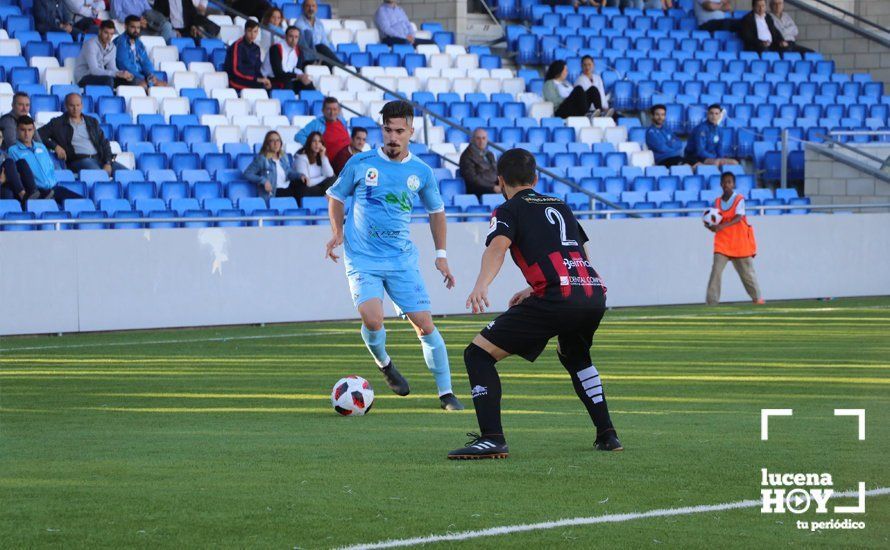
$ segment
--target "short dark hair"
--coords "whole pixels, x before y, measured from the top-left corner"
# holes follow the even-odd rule
[[[666,106],[663,104],[655,104],[657,105],[653,105],[650,109],[650,115],[654,115],[655,111],[660,109],[665,111],[666,113]]]
[[[245,21],[244,28],[245,31],[250,30],[250,29],[259,27],[259,23],[251,19],[249,19]]]
[[[515,148],[509,150],[502,154],[497,163],[497,174],[502,177],[508,186],[513,187],[532,185],[535,180],[536,162],[535,158],[529,151],[519,148]]]
[[[722,108],[720,104],[715,103],[708,106],[707,111],[714,109],[722,110]]]
[[[587,59],[589,59],[593,62],[594,60],[592,56],[588,55],[584,55],[583,57],[582,55],[581,62],[582,62]]]
[[[15,92],[13,96],[13,104],[18,97],[24,97],[30,99],[29,95],[27,92],[19,91],[20,92]]]
[[[289,25],[286,29],[285,31],[285,35],[292,30],[297,30],[295,31],[301,32],[299,28],[293,25]]]
[[[403,118],[407,121],[410,126],[414,116],[414,108],[409,102],[400,100],[396,100],[388,102],[384,105],[380,112],[384,123],[386,123],[390,120],[394,119]]]
[[[24,115],[19,118],[17,122],[17,126],[30,125],[35,125],[34,121],[30,116]]]
[[[720,180],[721,182],[725,179],[730,179],[734,182],[736,178],[735,173],[730,171],[722,172]]]
[[[351,133],[351,137],[355,137],[358,133],[363,132],[366,134],[368,133],[366,128],[357,126],[352,128]]]
[[[339,100],[337,98],[330,96],[324,97],[323,104],[323,105],[327,105],[332,103],[336,103],[339,104]]]
[[[141,22],[141,18],[137,15],[131,14],[126,17],[124,21],[125,25],[135,22]]]
[[[116,30],[115,26],[113,21],[109,19],[110,20],[106,20],[102,21],[100,25],[99,24],[100,29],[107,29]]]

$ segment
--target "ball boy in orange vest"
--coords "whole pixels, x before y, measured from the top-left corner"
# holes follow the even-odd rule
[[[753,265],[753,258],[756,254],[756,244],[752,228],[747,222],[744,197],[735,191],[735,174],[727,172],[721,175],[722,196],[716,198],[714,207],[721,212],[722,220],[719,224],[705,227],[715,233],[713,263],[707,290],[706,303],[712,305],[719,303],[722,273],[727,263],[731,261],[752,301],[757,304],[765,303],[761,295]]]

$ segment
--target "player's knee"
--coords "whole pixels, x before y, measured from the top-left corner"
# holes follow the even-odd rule
[[[464,349],[464,359],[467,371],[469,372],[478,370],[485,367],[494,365],[496,361],[489,353],[480,347],[473,343],[471,343]]]
[[[370,314],[368,315],[362,315],[362,322],[365,327],[371,331],[377,331],[383,329],[384,320],[383,316]]]

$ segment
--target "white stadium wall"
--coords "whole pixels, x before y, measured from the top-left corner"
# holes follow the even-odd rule
[[[323,258],[329,227],[302,227],[8,232],[0,233],[0,331],[1,335],[345,319],[356,318],[342,267]],[[890,214],[859,214],[752,217],[759,248],[755,266],[766,300],[890,294]],[[695,217],[686,219],[600,220],[584,222],[593,262],[607,284],[609,306],[703,303],[711,263],[712,237]],[[414,237],[421,251],[421,264],[436,314],[461,314],[478,270],[488,223],[449,224],[449,260],[457,278],[457,288],[447,291],[433,266],[433,246],[427,225],[413,224]],[[504,309],[511,294],[525,285],[517,268],[508,260],[489,294],[496,311]],[[724,274],[724,302],[748,299],[730,265]]]

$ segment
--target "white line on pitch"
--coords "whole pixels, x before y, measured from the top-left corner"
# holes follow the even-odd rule
[[[73,344],[56,344],[41,346],[16,347],[0,348],[0,352],[35,351],[61,349],[74,349],[96,347],[110,347],[140,345],[157,345],[254,340],[317,336],[351,333],[354,329],[325,329],[321,330],[295,333],[222,337],[119,342],[104,343],[100,342]],[[740,316],[798,312],[803,313],[815,311],[819,312],[870,309],[890,309],[885,306],[862,306],[848,308],[844,307],[764,309],[700,313],[654,315],[644,316],[615,314],[606,317],[606,321],[611,320],[619,321],[677,319],[719,316]],[[412,328],[387,329],[388,332],[410,332]]]
[[[372,543],[354,545],[340,548],[340,550],[366,550],[412,546],[449,541],[459,541],[477,538],[504,535],[515,533],[605,523],[615,523],[647,518],[676,516],[757,507],[762,505],[762,500],[746,500],[713,505],[705,505],[677,508],[658,509],[640,513],[613,514],[589,517],[580,517],[547,522],[497,527],[480,530],[405,539],[396,539]],[[890,495],[890,488],[885,487],[866,491],[866,496]],[[832,497],[858,497],[858,490],[835,493]]]

